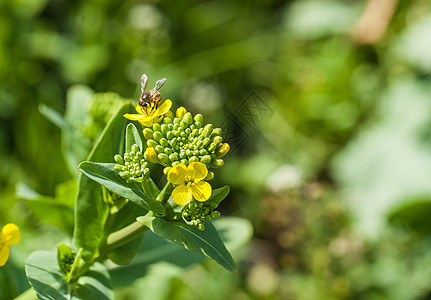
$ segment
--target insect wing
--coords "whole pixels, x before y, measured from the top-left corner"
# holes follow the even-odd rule
[[[143,93],[145,90],[146,84],[147,86],[148,76],[147,78],[146,74],[143,74],[141,78],[141,92]]]
[[[157,81],[156,81],[154,89],[154,91],[158,91],[164,84],[166,82],[166,78],[163,78],[161,79]]]

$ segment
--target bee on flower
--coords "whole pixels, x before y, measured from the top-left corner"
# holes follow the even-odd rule
[[[162,100],[162,96],[159,91],[166,81],[166,77],[157,81],[153,89],[145,92],[145,88],[147,83],[147,77],[144,73],[141,78],[141,94],[138,105],[135,108],[138,114],[125,114],[124,117],[130,120],[137,121],[141,124],[147,127],[151,127],[155,123],[160,122],[165,114],[168,113],[172,105],[171,100],[167,100],[160,105]]]

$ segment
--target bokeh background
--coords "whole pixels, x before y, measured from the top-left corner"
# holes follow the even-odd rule
[[[138,100],[140,75],[147,73],[150,88],[158,78],[168,78],[161,94],[195,113],[203,113],[208,121],[222,127],[232,147],[225,164],[216,177],[215,186],[230,185],[232,194],[222,204],[222,214],[246,218],[253,224],[254,236],[248,246],[234,253],[240,272],[231,274],[210,262],[184,269],[164,264],[153,267],[149,275],[115,291],[117,299],[431,299],[431,1],[396,0],[210,1],[123,1],[9,0],[0,2],[0,227],[12,221],[22,229],[23,241],[12,249],[12,258],[0,271],[0,299],[11,299],[27,289],[23,268],[27,255],[38,248],[51,250],[68,235],[39,218],[29,203],[16,197],[16,192],[23,183],[42,195],[55,196],[58,186],[73,177],[61,151],[60,130],[40,113],[41,103],[64,114],[70,89],[78,84],[97,92],[113,92],[133,101]]]

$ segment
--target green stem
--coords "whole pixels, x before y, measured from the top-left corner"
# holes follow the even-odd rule
[[[101,253],[100,258],[104,258],[106,254],[115,249],[123,245],[144,233],[148,230],[148,227],[137,221],[117,231],[110,234],[107,238],[105,246],[101,247],[100,252]]]
[[[168,181],[162,190],[157,197],[156,200],[162,203],[162,204],[166,204],[170,197],[172,193],[173,189],[173,185],[169,182]]]

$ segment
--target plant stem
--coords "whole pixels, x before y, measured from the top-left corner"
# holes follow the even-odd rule
[[[109,252],[116,248],[121,246],[139,236],[146,232],[149,228],[137,221],[135,222],[117,231],[112,233],[108,236],[106,241],[106,245],[100,249],[101,257],[103,257]]]

